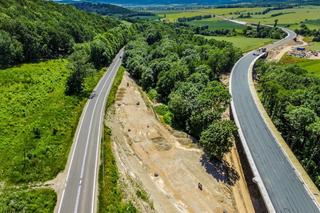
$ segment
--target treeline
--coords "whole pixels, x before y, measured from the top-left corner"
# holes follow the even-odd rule
[[[92,12],[103,15],[127,15],[135,13],[135,12],[129,9],[115,5],[111,4],[98,3],[84,2],[76,2],[78,3],[73,3],[72,5],[81,10],[83,10],[87,12]]]
[[[125,52],[124,63],[129,73],[145,90],[159,101],[168,106],[170,113],[166,114],[173,117],[165,119],[173,123],[170,124],[177,128],[182,129],[198,139],[200,144],[209,157],[221,159],[224,153],[228,151],[232,145],[230,139],[236,129],[233,123],[229,121],[222,120],[221,116],[229,104],[230,96],[227,90],[219,80],[220,74],[229,72],[236,61],[240,56],[239,50],[234,48],[231,43],[209,40],[199,36],[195,36],[191,28],[185,25],[175,24],[176,25],[162,24],[141,24],[135,25],[140,32],[136,37],[134,41],[129,42]]]
[[[262,63],[257,66],[257,72],[260,77],[259,86],[262,96],[262,101],[268,113],[286,141],[301,163],[316,184],[319,189],[320,187],[320,114],[320,79],[317,77],[312,77],[304,70],[296,66],[284,66]]]
[[[6,67],[24,62],[28,62],[37,60],[54,58],[72,53],[74,43],[79,43],[92,40],[95,35],[106,31],[118,25],[119,22],[107,17],[102,17],[97,15],[84,13],[71,6],[66,5],[62,5],[48,1],[40,0],[8,0],[4,1],[0,1],[0,50],[0,68]]]
[[[72,72],[68,79],[66,87],[66,94],[79,96],[84,95],[88,95],[84,89],[84,81],[87,76],[93,74],[102,67],[110,64],[115,56],[118,52],[129,40],[134,30],[130,26],[122,24],[117,27],[113,28],[106,32],[98,35],[90,42],[84,44],[78,45],[73,53],[69,56],[70,62],[70,67],[72,70]]]
[[[201,26],[192,28],[194,29],[192,30],[197,34],[208,36],[236,36],[238,35],[247,37],[258,38],[265,38],[280,39],[285,37],[286,33],[279,28],[277,26],[277,22],[276,22],[273,27],[261,26],[260,23],[256,25],[250,26],[248,26],[240,32],[235,29],[210,29],[208,25]]]
[[[235,29],[219,29],[211,30],[208,25],[206,25],[204,26],[196,27],[194,30],[195,33],[198,34],[208,36],[226,36],[224,35],[231,36],[236,36],[238,34]]]
[[[260,13],[264,15],[265,14],[269,13],[270,11],[281,10],[293,8],[296,6],[294,5],[280,5],[278,6],[264,9],[264,10]],[[256,14],[260,14],[259,12]]]
[[[302,23],[300,26],[300,28],[295,30],[296,33],[300,35],[306,36],[310,36],[313,37],[313,41],[318,42],[320,42],[320,30],[318,29],[314,29],[312,30],[308,28],[306,24]]]
[[[255,26],[247,26],[246,29],[243,30],[243,35],[247,37],[262,38],[283,39],[286,35],[286,33],[281,29],[277,27],[277,23],[278,21],[276,19],[274,26],[272,27],[262,26],[261,27],[260,22]]]
[[[197,15],[199,16],[186,17],[182,17],[177,19],[178,22],[188,22],[192,21],[197,20],[207,19],[215,17],[215,15]]]
[[[81,2],[77,2],[79,3],[72,3],[75,7],[81,10],[83,10],[87,12],[101,14],[99,15],[104,15],[115,16],[121,19],[131,22],[137,22],[142,17],[147,17],[145,18],[152,17],[158,17],[153,13],[145,11],[136,11],[125,8],[117,5],[101,3]]]

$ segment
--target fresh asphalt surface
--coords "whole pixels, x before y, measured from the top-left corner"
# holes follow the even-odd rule
[[[106,100],[109,94],[113,80],[121,64],[121,60],[123,53],[122,49],[117,55],[105,74],[99,82],[95,89],[97,95],[91,99],[89,99],[84,109],[79,123],[70,157],[66,168],[68,169],[66,181],[58,207],[58,213],[91,213],[96,212],[98,186],[99,146],[101,141]]]
[[[307,213],[320,212],[293,168],[277,143],[260,114],[250,91],[248,79],[250,64],[259,56],[254,56],[252,51],[240,59],[234,68],[231,81],[231,91],[235,112],[237,116],[245,139],[259,173],[276,212],[287,213]],[[268,48],[272,48],[292,39],[296,36],[294,32],[284,29],[288,34],[287,39],[268,46]]]

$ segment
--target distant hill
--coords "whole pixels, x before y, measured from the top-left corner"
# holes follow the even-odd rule
[[[104,32],[118,25],[120,22],[110,17],[91,14],[81,11],[72,6],[59,4],[45,0],[0,0],[0,67],[4,67],[17,64],[23,62],[28,62],[41,59],[46,59],[55,58],[59,56],[69,54],[72,50],[74,43],[79,43],[91,40],[96,34]]]
[[[135,11],[119,6],[111,4],[100,3],[84,2],[79,2],[75,3],[69,3],[74,6],[78,9],[83,10],[87,12],[96,13],[101,15],[116,16],[129,21],[133,21],[139,19],[157,19],[158,17],[154,14],[149,12],[143,11]]]
[[[94,12],[103,15],[129,15],[134,13],[135,12],[131,10],[126,8],[111,4],[98,3],[84,2],[79,2],[75,3],[72,3],[72,5],[81,10],[83,10],[89,12]]]
[[[220,5],[229,4],[250,3],[263,4],[294,3],[308,4],[310,3],[315,4],[319,4],[319,0],[129,0],[131,1],[125,0],[87,0],[85,1],[96,3],[108,3],[124,5],[165,5],[172,4],[170,5],[179,4],[187,4],[208,5]],[[52,0],[54,1],[66,3],[79,2],[79,0]]]

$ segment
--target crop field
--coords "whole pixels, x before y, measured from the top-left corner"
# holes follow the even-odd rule
[[[165,20],[169,22],[176,22],[178,18],[187,17],[189,17],[201,15],[208,15],[212,14],[224,16],[230,16],[230,13],[241,12],[239,13],[246,12],[259,12],[263,11],[264,8],[260,7],[255,7],[257,8],[223,8],[203,9],[195,10],[181,11],[173,12],[171,11],[167,13],[162,11],[162,12],[158,13],[163,17],[165,16]]]
[[[205,26],[205,25],[209,26],[209,29],[212,30],[224,29],[228,29],[232,30],[233,29],[240,30],[245,28],[245,26],[228,21],[218,18],[208,18],[210,19],[195,20],[190,22],[186,22],[190,24],[190,25],[197,26]]]
[[[211,39],[215,39],[220,41],[224,41],[231,42],[234,46],[239,48],[243,51],[245,52],[253,50],[268,44],[273,42],[275,40],[266,38],[267,39],[255,38],[251,38],[239,36],[234,37],[222,36],[205,36],[206,38]]]
[[[310,74],[314,76],[320,77],[320,60],[314,60],[299,58],[287,55],[283,57],[279,63],[284,64],[295,64],[304,69],[308,71],[309,73]]]
[[[278,19],[280,25],[292,25],[291,28],[295,29],[300,22],[305,22],[310,29],[320,28],[320,6],[303,6],[294,8],[279,10],[275,10],[263,15],[254,15],[250,18],[238,18],[240,12],[244,14],[249,12],[251,13],[260,12],[267,8],[260,7],[252,8],[225,8],[205,9],[171,12],[173,11],[167,12],[162,12],[158,14],[162,16],[166,15],[166,21],[171,22],[175,22],[178,18],[185,17],[190,17],[199,15],[203,15],[212,14],[224,16],[230,18],[238,19],[244,21],[254,23],[258,23],[259,21],[263,24],[273,24],[275,19]],[[273,16],[278,13],[280,15]]]
[[[0,181],[5,180],[9,182],[21,183],[47,180],[56,176],[58,172],[64,169],[76,126],[86,98],[78,98],[65,95],[65,86],[67,77],[70,72],[67,60],[52,60],[50,61],[23,65],[6,69],[0,71],[0,163]],[[94,86],[103,72],[100,71],[98,75],[93,75],[87,78],[85,82],[85,86],[87,90],[91,90]]]
[[[307,21],[306,22],[307,26],[311,26],[309,27],[312,28],[320,27],[320,21],[314,21],[320,19],[320,6],[304,6],[302,7],[292,8],[288,9],[271,11],[268,13],[264,15],[252,15],[252,18],[249,18],[239,19],[247,22],[256,23],[260,21],[263,24],[273,24],[275,19],[278,19],[280,25],[293,25],[292,27],[296,26],[301,22]],[[278,13],[284,13],[281,15],[275,16],[271,16]],[[228,17],[238,18],[236,17],[238,16],[232,15]]]

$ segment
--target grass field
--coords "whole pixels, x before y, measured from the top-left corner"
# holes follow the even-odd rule
[[[308,46],[307,45],[307,49],[315,51],[320,51],[320,42],[310,42]]]
[[[71,72],[68,66],[68,60],[58,59],[38,63],[26,64],[6,69],[0,71],[0,179],[0,212],[52,212],[56,201],[56,195],[54,191],[50,189],[46,189],[32,188],[32,182],[42,182],[54,178],[60,171],[64,169],[76,126],[84,104],[87,99],[86,97],[71,97],[65,95],[65,87],[67,79]],[[87,77],[84,82],[85,90],[88,92],[92,90],[104,72],[104,69]]]
[[[52,60],[50,61],[23,65],[6,69],[0,71],[0,163],[0,180],[19,183],[24,182],[44,181],[55,177],[57,173],[64,169],[76,126],[84,104],[86,97],[81,98],[65,96],[65,88],[66,80],[70,73],[67,60]],[[100,72],[87,78],[85,82],[85,87],[87,91],[91,91],[103,73],[101,70]]]
[[[320,77],[320,60],[314,60],[299,58],[291,56],[285,55],[281,60],[279,63],[287,65],[288,64],[293,64],[297,65],[302,68],[308,71],[311,75],[315,76]]]
[[[238,36],[236,37],[218,36],[205,36],[206,38],[211,39],[215,39],[221,41],[225,41],[233,43],[234,46],[240,48],[241,50],[245,52],[256,49],[265,45],[273,42],[275,40],[270,39],[252,38],[242,37]]]
[[[245,26],[228,21],[218,18],[208,18],[210,19],[195,20],[190,22],[186,22],[190,24],[190,25],[197,26],[205,26],[205,25],[209,26],[209,29],[212,30],[224,29],[228,29],[232,30],[233,29],[240,30],[245,28]]]

